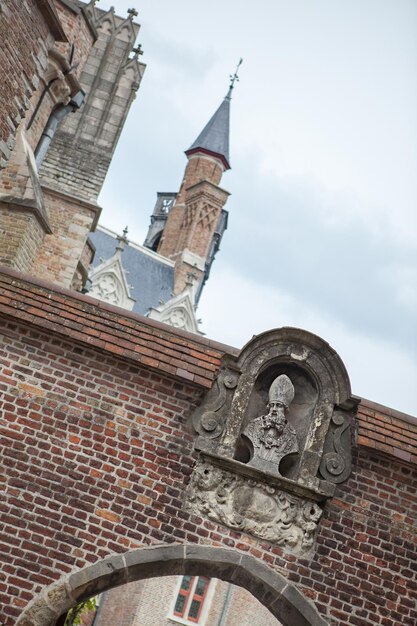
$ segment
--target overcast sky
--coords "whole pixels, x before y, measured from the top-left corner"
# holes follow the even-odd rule
[[[417,5],[414,0],[261,0],[255,3],[232,0],[213,0],[209,3],[193,0],[101,0],[99,7],[107,9],[112,3],[121,16],[132,6],[139,10],[140,35],[147,69],[124,130],[100,200],[103,210],[101,223],[120,232],[127,223],[131,240],[143,243],[157,191],[178,191],[186,161],[184,154],[219,105],[228,88],[228,79],[241,56],[244,60],[232,100],[231,141],[231,170],[223,175],[222,186],[232,193],[228,202],[229,224],[198,309],[203,331],[212,338],[241,348],[252,335],[274,327],[298,326],[322,336],[338,352],[349,372],[353,393],[417,416],[417,81]]]

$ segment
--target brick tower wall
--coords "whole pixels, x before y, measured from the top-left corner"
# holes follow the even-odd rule
[[[122,129],[132,102],[139,87],[145,66],[139,63],[132,56],[131,52],[140,27],[131,21],[114,15],[111,11],[106,13],[95,8],[92,19],[97,30],[98,38],[80,72],[80,83],[86,94],[86,99],[80,110],[74,115],[68,115],[57,131],[40,170],[42,184],[55,190],[91,202],[96,202],[100,192]]]
[[[30,99],[39,86],[41,77],[46,69],[48,52],[54,42],[54,38],[36,0],[28,0],[24,3],[20,0],[7,0],[1,3],[0,14],[0,39],[2,43],[0,50],[0,74],[2,78],[2,84],[0,92],[0,168],[5,166],[15,145],[15,135],[20,124],[30,106]]]
[[[48,215],[48,205],[42,192],[33,154],[53,109],[67,102],[72,94],[79,89],[77,79],[95,39],[91,24],[85,13],[75,4],[49,0],[17,2],[7,0],[1,5],[0,20],[0,34],[3,44],[0,54],[0,70],[5,80],[0,96],[0,125],[2,136],[7,139],[0,141],[0,159],[3,151],[3,168],[0,173],[0,260],[4,264],[25,272],[42,275],[42,267],[39,263],[39,255],[52,235]],[[62,264],[62,260],[53,261],[53,273]],[[76,268],[72,267],[67,270],[72,277]],[[43,256],[48,258],[48,267],[51,267],[50,253]],[[74,243],[74,237],[68,237],[65,232],[66,239]],[[59,238],[62,244],[64,233],[60,233]],[[5,135],[4,121],[9,129]]]
[[[219,185],[221,180],[224,169],[218,160],[211,157],[194,155],[188,161],[178,195],[174,206],[169,213],[167,223],[164,230],[158,250],[160,254],[169,258],[175,258],[176,254],[181,253],[183,249],[179,245],[181,234],[187,196],[187,190],[197,184],[203,181],[208,181],[215,185]],[[207,241],[207,249],[209,245],[209,241]]]

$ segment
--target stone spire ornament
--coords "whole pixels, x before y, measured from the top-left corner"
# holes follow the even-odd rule
[[[277,377],[273,382],[269,390],[268,414],[254,419],[247,425],[243,432],[244,437],[250,442],[251,454],[249,465],[270,473],[279,474],[279,465],[282,459],[290,454],[297,453],[299,448],[295,430],[288,423],[286,417],[289,407],[294,398],[294,387],[289,377],[283,374]]]

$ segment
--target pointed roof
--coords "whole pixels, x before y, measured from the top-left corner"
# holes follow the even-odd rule
[[[221,104],[192,145],[185,153],[188,157],[197,152],[202,152],[220,158],[226,169],[230,169],[229,146],[230,107],[230,103],[233,86],[231,86],[226,96]]]

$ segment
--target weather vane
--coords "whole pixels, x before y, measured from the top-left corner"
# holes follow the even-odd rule
[[[239,68],[243,61],[243,60],[241,57],[236,67],[235,73],[232,75],[230,75],[230,78],[231,82],[229,88],[230,90],[234,88],[234,84],[235,82],[239,82],[238,72]]]

